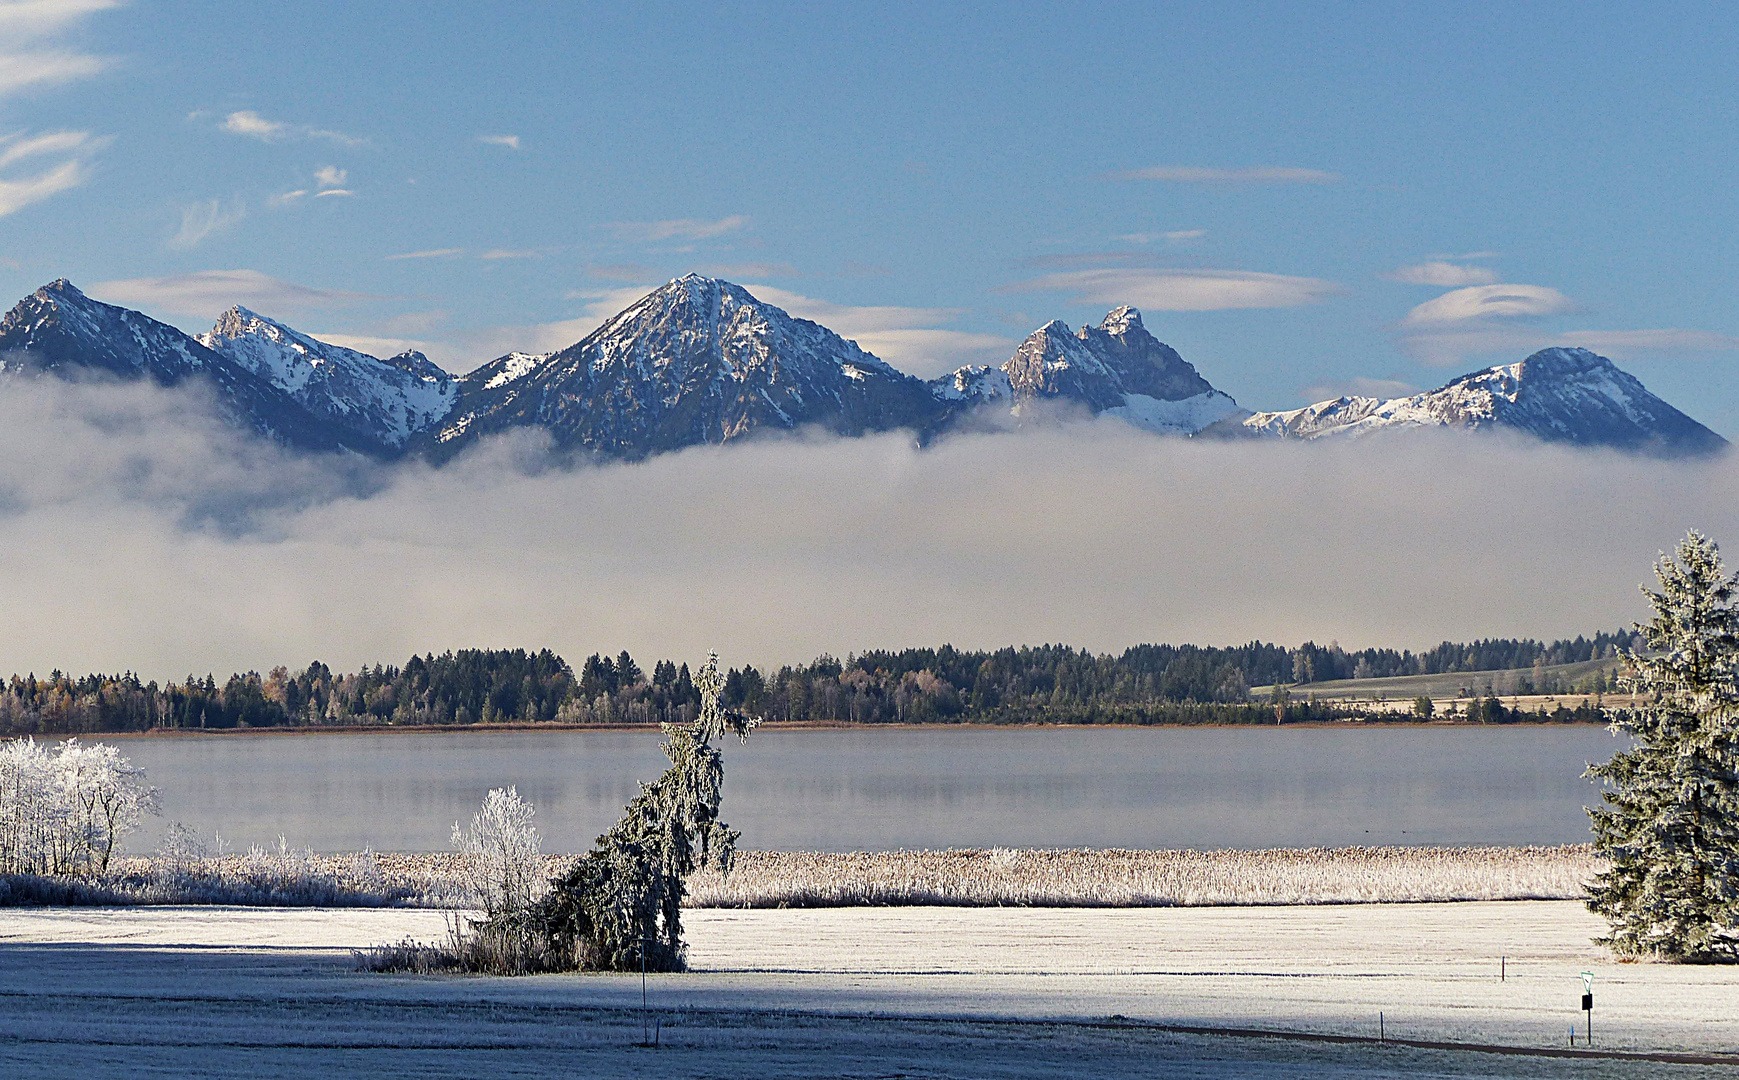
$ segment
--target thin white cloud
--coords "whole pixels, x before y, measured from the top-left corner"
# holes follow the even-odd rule
[[[221,125],[222,129],[230,133],[256,138],[266,142],[280,137],[287,131],[287,125],[261,117],[258,113],[251,111],[237,111],[228,115]]]
[[[1162,241],[1175,244],[1200,239],[1206,235],[1206,229],[1193,229],[1191,230],[1177,230],[1162,232],[1140,232],[1120,235],[1114,238],[1121,241],[1138,244],[1148,244]]]
[[[0,99],[36,85],[50,85],[67,82],[98,74],[107,64],[99,57],[65,51],[26,53],[0,53]]]
[[[254,270],[208,270],[177,276],[115,280],[96,283],[85,291],[98,299],[127,306],[184,315],[212,317],[236,303],[271,313],[285,310],[331,309],[371,298],[365,294],[315,288],[283,281]]]
[[[820,323],[880,358],[910,374],[924,378],[936,377],[969,363],[1003,362],[1018,342],[1000,336],[941,328],[937,325],[954,321],[961,313],[960,309],[893,306],[848,306],[765,285],[749,285],[749,291],[760,300],[778,306],[794,316]]]
[[[442,248],[409,252],[390,255],[384,257],[385,261],[409,260],[439,258],[449,258],[463,254],[464,248]]]
[[[318,187],[322,189],[343,187],[347,180],[347,170],[331,165],[320,167],[314,175]]]
[[[337,346],[354,350],[378,358],[386,358],[411,350],[428,353],[430,345],[422,340],[324,332],[308,334],[313,338]]]
[[[1345,380],[1309,386],[1302,389],[1301,394],[1309,404],[1346,396],[1353,397],[1372,397],[1386,400],[1392,398],[1409,396],[1418,392],[1420,388],[1413,384],[1399,380],[1374,378],[1360,376]]]
[[[18,179],[0,179],[0,217],[8,215],[61,192],[80,185],[88,178],[88,170],[82,160],[74,158],[39,174]]]
[[[269,142],[287,139],[315,139],[328,141],[347,146],[365,146],[367,140],[338,131],[268,119],[253,110],[241,110],[228,113],[220,125],[221,130],[234,134]]]
[[[1234,168],[1179,166],[1173,165],[1125,170],[1109,174],[1109,178],[1117,180],[1217,184],[1328,184],[1340,180],[1339,174],[1306,168],[1270,166]]]
[[[294,202],[310,194],[307,189],[297,189],[276,195],[269,200],[272,205],[283,205]]]
[[[84,183],[90,177],[89,159],[112,140],[106,137],[94,137],[86,131],[59,131],[33,136],[17,135],[0,137],[0,216],[5,216]],[[55,156],[63,157],[63,161],[38,171],[19,175],[12,168],[20,163]]]
[[[0,5],[0,35],[11,41],[24,41],[60,33],[87,15],[121,6],[121,0],[8,0]]]
[[[1570,298],[1550,287],[1518,284],[1490,284],[1457,289],[1414,307],[1403,320],[1403,325],[1415,327],[1434,326],[1449,326],[1493,319],[1536,317],[1564,314],[1575,309]]]
[[[108,139],[96,140],[86,131],[58,131],[31,137],[17,136],[0,139],[0,169],[31,157],[62,154],[88,154],[96,144],[106,144]]]
[[[483,135],[478,137],[478,141],[486,144],[503,146],[515,150],[520,149],[520,137],[515,134],[502,134],[498,135]]]
[[[114,0],[6,0],[0,3],[0,99],[29,89],[55,85],[95,75],[109,66],[105,58],[66,49],[26,47],[59,35],[90,14],[119,6]]]
[[[1498,282],[1498,275],[1492,270],[1485,267],[1462,265],[1446,261],[1430,261],[1424,263],[1401,267],[1387,275],[1388,279],[1404,283],[1446,287],[1455,287],[1494,284]]]
[[[509,249],[497,248],[483,251],[479,253],[478,258],[491,261],[526,259],[538,258],[541,254],[534,250]]]
[[[239,200],[227,206],[219,199],[212,199],[193,204],[183,209],[180,230],[168,241],[170,248],[187,249],[196,246],[206,238],[229,228],[243,220],[246,215],[245,205]]]
[[[1340,284],[1320,279],[1246,271],[1116,267],[1057,272],[1010,286],[1006,292],[1052,291],[1072,294],[1072,302],[1110,305],[1129,304],[1146,309],[1172,311],[1198,311],[1295,307],[1319,303],[1346,291]]]
[[[575,318],[539,324],[496,326],[454,335],[454,345],[465,355],[472,366],[511,352],[542,353],[555,352],[577,343],[610,318],[646,295],[651,289],[642,284],[601,290],[581,290],[568,293],[567,299],[583,301],[582,314]]]
[[[695,240],[710,239],[741,230],[750,220],[744,215],[732,215],[717,220],[677,219],[647,222],[619,222],[607,226],[618,239],[647,242],[661,242],[671,240]]]
[[[355,194],[352,190],[341,188],[332,188],[316,192],[315,198],[330,197],[350,197]]]
[[[1644,330],[1574,331],[1556,336],[1563,342],[1596,351],[1618,354],[1629,352],[1722,352],[1739,350],[1739,336],[1689,329],[1642,329]]]
[[[736,263],[702,265],[698,268],[700,272],[716,277],[738,280],[743,280],[773,277],[790,277],[799,276],[798,271],[791,264],[764,262],[740,262]]]

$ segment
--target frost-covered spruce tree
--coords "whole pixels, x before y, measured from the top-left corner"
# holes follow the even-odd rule
[[[1674,557],[1662,557],[1655,568],[1661,591],[1647,591],[1655,616],[1639,628],[1648,652],[1626,652],[1631,690],[1642,698],[1637,707],[1620,713],[1613,727],[1632,736],[1633,746],[1588,773],[1609,784],[1604,807],[1591,811],[1596,851],[1612,862],[1591,884],[1588,907],[1610,921],[1611,935],[1599,940],[1621,955],[1702,961],[1739,957],[1739,661],[1739,608],[1735,604],[1736,577],[1726,574],[1714,542],[1693,531],[1678,546]]]
[[[552,882],[552,889],[533,913],[552,955],[562,964],[589,970],[636,970],[642,963],[652,971],[682,970],[683,962],[680,911],[685,879],[701,867],[729,868],[739,834],[718,820],[723,780],[722,756],[712,743],[729,731],[745,739],[758,721],[724,709],[720,697],[725,682],[713,653],[693,681],[702,698],[698,717],[689,725],[663,723],[664,751],[672,764],[667,771],[627,804],[623,816],[568,873]]]

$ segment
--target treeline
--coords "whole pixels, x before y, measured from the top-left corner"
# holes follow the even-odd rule
[[[1054,645],[982,651],[930,648],[872,652],[764,671],[751,666],[729,669],[723,697],[728,706],[777,721],[863,723],[1281,723],[1344,718],[1357,712],[1310,700],[1307,685],[1329,679],[1486,670],[1468,665],[1501,661],[1515,667],[1601,658],[1635,645],[1626,633],[1550,643],[1502,640],[1442,645],[1423,654],[1369,649],[1353,653],[1309,643],[1293,648],[1258,642],[1226,648],[1140,644],[1114,656]],[[647,671],[628,653],[588,656],[577,673],[561,656],[546,650],[477,650],[413,657],[401,667],[379,665],[343,675],[316,661],[303,670],[236,673],[221,682],[211,675],[158,685],[133,675],[14,675],[0,690],[0,733],[72,734],[175,729],[569,723],[574,724],[688,722],[700,702],[687,665],[660,659]],[[1295,691],[1252,701],[1250,687],[1286,684]]]

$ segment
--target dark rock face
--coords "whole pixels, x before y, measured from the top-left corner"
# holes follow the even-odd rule
[[[947,411],[923,382],[903,374],[825,328],[756,300],[745,289],[723,281],[689,274],[649,294],[573,346],[549,356],[509,354],[465,376],[455,409],[423,444],[436,458],[448,458],[480,437],[525,425],[546,428],[559,448],[633,460],[666,450],[738,440],[762,429],[790,430],[809,424],[845,436],[905,427],[923,434],[935,429]]]
[[[126,380],[149,379],[163,386],[176,386],[198,378],[209,382],[238,421],[258,433],[300,448],[316,450],[377,449],[370,441],[360,447],[315,417],[289,394],[176,329],[137,312],[92,300],[62,278],[34,292],[0,319],[0,372],[53,374],[70,378],[105,376]]]

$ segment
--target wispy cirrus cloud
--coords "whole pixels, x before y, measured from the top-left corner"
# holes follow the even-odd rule
[[[1457,287],[1494,284],[1499,281],[1496,272],[1486,267],[1464,265],[1443,260],[1434,260],[1418,264],[1400,267],[1384,276],[1389,280],[1410,284],[1426,285],[1442,287]]]
[[[798,270],[790,264],[767,262],[708,263],[699,267],[700,272],[716,277],[741,280],[746,279],[799,276]]]
[[[96,137],[84,131],[60,131],[31,136],[19,135],[0,137],[0,218],[85,183],[91,175],[89,160],[112,140],[106,137]],[[45,167],[39,164],[43,158],[60,159]],[[30,163],[31,167],[17,168],[23,163]]]
[[[401,253],[384,256],[385,261],[413,260],[456,257],[464,253],[464,248],[438,248]]]
[[[239,199],[227,205],[221,200],[213,198],[183,208],[180,228],[168,242],[170,247],[178,249],[188,249],[196,246],[208,237],[231,227],[247,217],[244,203]]]
[[[88,15],[120,6],[118,0],[7,0],[0,3],[0,99],[29,89],[57,85],[98,74],[109,65],[107,58],[52,46],[51,39],[67,31]]]
[[[1108,179],[1127,181],[1149,181],[1179,183],[1237,185],[1246,184],[1301,184],[1318,185],[1334,183],[1341,178],[1337,173],[1307,168],[1272,166],[1242,167],[1231,168],[1167,165],[1116,171],[1107,174]]]
[[[646,222],[618,222],[606,226],[618,239],[645,242],[660,242],[673,240],[688,241],[711,239],[742,230],[750,221],[745,215],[731,215],[720,219],[710,220],[685,218]]]
[[[478,137],[478,141],[485,144],[501,146],[514,150],[520,150],[520,137],[515,134],[499,134],[495,135],[482,135]]]
[[[354,147],[367,145],[367,140],[343,132],[300,124],[267,119],[254,110],[243,110],[228,113],[218,127],[225,132],[268,142],[296,139],[326,140],[340,145]]]
[[[96,283],[86,290],[89,295],[112,303],[181,315],[212,317],[236,303],[271,313],[289,310],[331,309],[375,298],[367,294],[316,288],[279,280],[253,269],[211,270],[172,276],[115,280]]]
[[[1296,307],[1319,303],[1347,291],[1337,283],[1315,278],[1246,271],[1119,266],[1062,271],[1004,287],[1005,292],[1060,292],[1070,294],[1073,302],[1110,305],[1127,304],[1153,310],[1176,311],[1199,311]]]
[[[1138,232],[1116,236],[1114,239],[1128,243],[1147,244],[1162,242],[1173,244],[1184,243],[1205,237],[1207,233],[1205,229],[1194,229],[1190,230],[1176,230],[1161,232]]]

